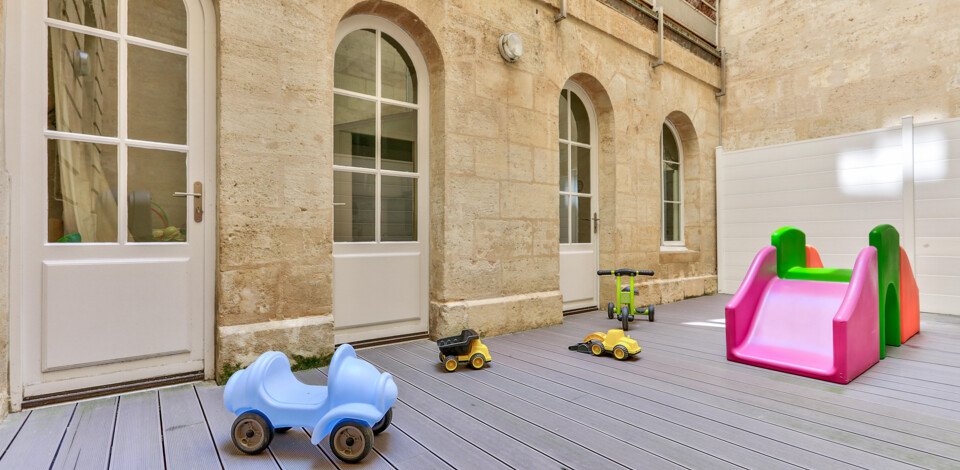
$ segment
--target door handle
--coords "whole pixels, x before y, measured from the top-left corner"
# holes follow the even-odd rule
[[[193,192],[174,192],[173,197],[193,197],[193,205],[194,221],[198,223],[203,221],[202,191],[202,182],[196,181],[193,186]]]
[[[598,223],[600,219],[599,220],[598,215],[595,211],[592,218],[593,222],[593,231],[595,235],[598,231]]]

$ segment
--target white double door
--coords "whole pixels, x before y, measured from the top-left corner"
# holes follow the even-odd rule
[[[571,81],[562,90],[559,102],[559,162],[560,270],[560,286],[564,311],[571,311],[598,307],[598,249],[599,207],[597,194],[598,176],[596,149],[597,130],[594,110],[584,90]]]
[[[156,5],[122,1],[118,5],[64,0],[47,2],[17,1],[8,3],[8,54],[5,114],[10,140],[5,144],[13,178],[11,301],[11,378],[14,406],[52,394],[174,376],[200,377],[211,373],[213,318],[213,174],[212,75],[207,65],[214,44],[206,33],[212,12],[203,8],[204,2],[185,2],[182,9],[155,11]],[[164,27],[146,20],[158,14],[165,15]]]

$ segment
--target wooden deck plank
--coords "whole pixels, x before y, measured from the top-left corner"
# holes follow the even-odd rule
[[[576,468],[596,468],[612,466],[620,467],[618,464],[556,434],[531,423],[486,402],[464,393],[449,385],[435,379],[390,357],[379,349],[363,351],[363,357],[409,383],[415,383],[417,387],[478,420],[518,437],[522,443],[564,465]],[[523,468],[522,461],[530,461],[523,456],[517,468]]]
[[[462,453],[461,458],[468,458],[481,468],[555,468],[560,466],[559,462],[531,447],[508,429],[498,429],[442,400],[437,396],[415,386],[391,370],[399,388],[399,400],[403,405],[425,417],[427,421],[416,420],[428,425],[422,429],[410,429],[411,433],[426,430],[437,430],[424,435],[430,438],[423,441],[432,447],[444,447],[444,451]],[[371,357],[371,350],[364,350],[360,352],[366,360],[378,365],[377,357]],[[443,396],[447,398],[458,399],[458,394],[446,390]]]
[[[547,429],[614,462],[629,468],[636,466],[647,468],[682,468],[677,463],[670,461],[639,446],[625,445],[624,437],[607,434],[596,428],[583,425],[569,416],[542,406],[542,401],[538,403],[500,390],[481,381],[470,379],[468,375],[489,375],[488,371],[464,369],[459,373],[446,373],[433,353],[429,358],[414,354],[402,347],[386,347],[382,351],[395,359],[459,390],[464,393],[475,397],[542,428]],[[725,468],[722,462],[718,462],[715,468]]]
[[[226,470],[237,469],[278,469],[279,466],[270,452],[269,449],[257,455],[247,455],[236,448],[231,439],[231,428],[236,416],[225,408],[223,404],[223,388],[210,385],[196,385],[196,392],[199,397],[200,405],[205,416],[209,432],[212,436],[221,463]]]
[[[511,366],[532,377],[537,377],[583,391],[584,395],[571,400],[576,403],[591,404],[604,400],[622,405],[622,416],[634,419],[637,413],[649,414],[678,424],[691,430],[690,438],[681,438],[682,442],[691,443],[696,441],[695,432],[705,433],[714,437],[801,467],[814,469],[823,468],[857,468],[852,465],[840,462],[828,456],[797,447],[788,442],[777,440],[775,435],[764,434],[749,426],[749,421],[740,420],[735,416],[731,419],[704,416],[696,407],[672,406],[662,404],[652,399],[640,388],[632,388],[626,391],[585,378],[577,371],[564,368],[542,367],[537,359],[532,360],[520,350],[510,350],[511,346],[496,344],[497,362],[511,362]],[[491,339],[488,343],[497,343]]]
[[[161,469],[165,468],[160,420],[159,396],[157,391],[149,391],[120,396],[111,454],[110,468],[119,469],[135,468],[140,469]]]
[[[625,392],[635,390],[639,395],[663,404],[699,410],[699,415],[729,422],[740,421],[746,429],[753,429],[770,436],[780,436],[775,439],[814,452],[819,452],[845,462],[857,465],[866,464],[874,468],[888,468],[907,467],[898,462],[860,449],[837,443],[832,438],[841,438],[852,440],[855,436],[832,432],[828,429],[818,429],[816,424],[781,416],[696,390],[688,389],[660,380],[636,375],[630,369],[635,367],[635,362],[607,361],[599,362],[594,357],[572,352],[558,353],[537,348],[523,348],[523,343],[514,343],[518,355],[533,355],[543,359],[541,366],[551,368],[572,368],[583,377],[589,377]],[[500,339],[497,344],[506,343],[507,339]],[[824,435],[819,435],[813,431],[821,431]]]
[[[433,453],[446,465],[456,468],[464,468],[505,469],[509,467],[459,436],[456,432],[452,432],[420,412],[412,408],[399,399],[393,407],[393,423],[382,436],[386,436],[392,428],[396,428],[425,449]],[[419,457],[414,460],[399,459],[393,456],[393,449],[378,449],[392,463],[400,467],[436,465],[436,462],[423,462]],[[380,444],[380,436],[377,436],[377,444]]]
[[[220,461],[193,385],[186,385],[177,387],[161,389],[159,395],[164,455],[167,468],[221,468]]]
[[[678,395],[705,403],[716,402],[719,407],[777,425],[877,455],[909,464],[917,463],[932,468],[952,468],[960,464],[960,453],[956,447],[901,432],[895,429],[882,428],[857,421],[842,418],[810,408],[802,408],[786,401],[779,401],[770,397],[778,398],[777,394],[763,395],[755,392],[762,387],[751,387],[745,390],[740,382],[731,380],[719,381],[703,376],[686,377],[676,369],[659,370],[654,361],[636,361],[644,363],[641,367],[618,361],[604,361],[603,366],[608,369],[616,369],[624,373],[635,375],[648,384],[662,383],[664,391],[675,390]],[[569,341],[561,340],[552,343],[542,342],[544,348],[556,348]],[[524,336],[527,342],[532,341],[533,333]],[[594,360],[588,356],[584,360],[593,364]]]
[[[937,440],[954,445],[960,445],[960,434],[949,432],[923,424],[893,419],[881,414],[888,411],[878,406],[869,412],[843,407],[841,396],[849,391],[845,386],[834,384],[828,386],[834,393],[824,394],[804,394],[805,387],[783,385],[782,380],[791,380],[776,372],[759,375],[744,373],[740,367],[732,367],[728,361],[718,362],[687,360],[656,347],[652,348],[648,347],[642,354],[645,358],[654,360],[645,367],[688,378],[697,382],[706,382],[731,388],[739,394],[743,384],[752,386],[743,392],[745,397],[754,394],[776,399],[804,408],[802,414],[825,412],[851,420],[854,424],[861,422],[893,431],[901,431],[929,439]],[[579,340],[574,337],[562,334],[557,331],[539,331],[528,336],[535,341],[546,336],[557,337],[559,342]],[[805,379],[804,385],[811,385],[815,380]]]
[[[72,419],[67,429],[52,469],[106,469],[108,465],[114,433],[113,433],[118,402],[118,397],[112,397],[78,403]]]
[[[33,410],[25,421],[17,436],[0,459],[0,468],[21,469],[40,467],[47,468],[51,465],[63,439],[64,434],[76,408],[77,404],[69,404]]]
[[[404,422],[405,414],[398,419],[396,410],[394,410],[394,416],[389,428],[375,438],[375,450],[389,463],[398,469],[434,469],[438,470],[453,468],[443,460],[410,436],[402,428],[411,426]],[[327,378],[326,368],[310,371]]]
[[[866,388],[855,381],[845,386],[768,370],[752,366],[726,361],[725,348],[722,344],[713,344],[719,335],[715,332],[704,333],[703,328],[660,325],[659,323],[630,331],[630,334],[642,344],[654,345],[659,349],[673,352],[677,354],[722,364],[729,368],[738,368],[754,375],[768,377],[774,374],[783,382],[790,382],[806,389],[816,389],[832,391],[843,389],[843,396],[883,406],[877,408],[891,409],[890,413],[901,419],[939,426],[952,431],[960,431],[960,412],[920,402],[925,399],[914,397],[914,402],[891,397],[882,389]],[[885,360],[864,373],[863,377],[890,378],[877,369]],[[584,332],[603,324],[596,322],[585,322],[581,319],[575,320],[584,327]],[[960,375],[960,369],[950,373],[940,371],[946,375]],[[665,328],[681,328],[680,332]],[[544,329],[543,331],[556,331],[553,329]]]
[[[589,407],[571,401],[582,396],[583,392],[528,375],[509,366],[512,358],[504,357],[489,368],[485,374],[471,373],[463,376],[525,399],[538,406],[572,418],[582,425],[591,427],[640,449],[644,449],[687,468],[729,468],[744,464],[757,468],[788,468],[792,466],[761,454],[711,438],[698,432],[640,414],[641,420],[624,420],[623,407],[616,403],[603,400]],[[423,358],[428,362],[435,362],[436,345],[418,342],[400,346],[404,349]],[[672,439],[660,435],[664,427],[673,428]],[[695,441],[695,445],[685,445],[682,441]]]
[[[309,435],[301,428],[293,428],[286,433],[275,436],[270,446],[270,451],[284,470],[306,470],[310,469],[333,470],[337,468],[317,447],[311,444]]]
[[[17,435],[31,412],[30,410],[10,414],[0,422],[0,458],[1,458]]]

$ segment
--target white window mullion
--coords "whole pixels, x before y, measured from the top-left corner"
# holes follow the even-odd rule
[[[382,114],[381,97],[382,93],[381,86],[381,31],[377,30],[376,34],[375,73],[375,91],[376,95],[375,118],[375,168],[376,172],[375,181],[375,243],[381,243],[381,214],[382,210],[381,197],[381,150]]]
[[[118,114],[117,119],[119,143],[117,151],[118,159],[117,223],[119,232],[117,240],[121,245],[127,243],[128,230],[127,186],[127,179],[128,166],[126,141],[127,137],[127,122],[128,72],[127,68],[128,60],[128,45],[126,40],[128,7],[127,0],[120,0],[118,7],[118,30],[119,34],[118,47]]]

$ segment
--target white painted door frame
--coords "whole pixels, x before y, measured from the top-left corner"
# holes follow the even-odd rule
[[[336,32],[334,51],[349,33],[365,28],[376,29],[392,37],[410,57],[417,75],[417,104],[401,103],[377,96],[381,103],[398,105],[417,110],[417,242],[379,242],[380,226],[379,210],[375,221],[377,242],[334,242],[333,302],[335,326],[334,340],[337,344],[425,332],[428,331],[430,234],[429,215],[429,177],[430,97],[429,74],[423,54],[411,36],[399,26],[384,18],[370,15],[354,15],[341,21]],[[404,298],[409,302],[417,301],[417,314],[406,316],[399,314],[382,321],[374,318],[377,312],[387,311],[396,305],[391,296]],[[401,268],[402,259],[418,256],[419,273],[412,278],[405,275],[406,268]],[[391,172],[377,168],[368,170],[334,165],[334,170],[339,170],[390,176]],[[381,205],[381,185],[377,183],[376,195],[377,204]],[[377,112],[376,137],[381,133],[380,113]],[[377,89],[380,90],[379,61],[377,67]],[[341,95],[350,96],[353,92],[338,90]],[[410,177],[398,172],[397,176]]]
[[[37,364],[25,364],[27,347],[40,338],[27,337],[25,315],[32,314],[24,311],[27,296],[40,296],[40,292],[23,292],[27,285],[39,286],[39,280],[25,278],[30,272],[37,273],[34,263],[40,263],[41,244],[36,243],[36,237],[46,237],[46,233],[37,233],[32,217],[43,216],[28,211],[29,197],[42,182],[25,180],[30,156],[45,155],[45,118],[38,118],[38,113],[45,116],[37,97],[46,97],[46,77],[36,79],[38,73],[46,74],[46,3],[33,0],[7,0],[4,18],[6,60],[4,64],[4,152],[7,169],[11,176],[10,197],[9,349],[11,408],[19,411],[24,398],[26,368]],[[203,305],[202,338],[202,370],[206,378],[212,378],[214,371],[214,323],[216,240],[216,51],[216,19],[215,10],[210,0],[194,0],[185,2],[188,19],[189,54],[200,59],[188,62],[188,97],[197,97],[196,85],[200,85],[202,117],[194,120],[189,129],[188,143],[192,151],[203,153],[204,219],[200,233],[202,246],[202,297]],[[104,378],[117,382],[129,380],[121,371],[97,376],[101,382]],[[84,379],[79,378],[72,387],[82,389]],[[176,371],[158,371],[162,376]],[[148,377],[133,377],[133,381]]]
[[[565,311],[575,310],[592,307],[599,307],[599,279],[595,272],[599,265],[599,229],[593,230],[593,220],[586,222],[590,224],[591,244],[560,243],[561,293],[563,295],[565,258],[569,260],[575,257],[580,257],[592,260],[592,266],[588,269],[568,273],[567,277],[573,275],[577,277],[573,282],[590,282],[593,286],[593,298],[576,301],[572,303],[565,299],[563,307]],[[596,224],[603,223],[599,209],[599,182],[598,127],[595,107],[588,93],[579,84],[569,79],[562,89],[569,90],[577,95],[585,105],[590,127],[590,158],[591,216],[595,213],[600,220]],[[568,124],[572,123],[573,115],[568,112]],[[572,161],[572,155],[568,155],[568,161]],[[571,283],[571,278],[566,280]],[[568,223],[573,224],[571,219]]]

